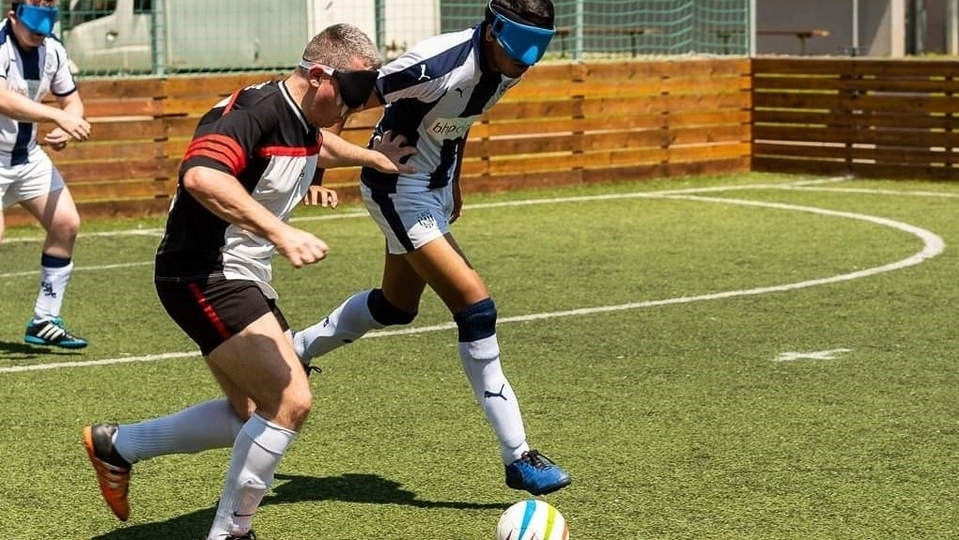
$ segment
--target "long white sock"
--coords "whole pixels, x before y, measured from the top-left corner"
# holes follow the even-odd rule
[[[371,291],[367,290],[355,294],[346,300],[329,315],[318,323],[296,333],[293,345],[299,358],[315,358],[326,354],[331,351],[357,340],[371,330],[385,327],[374,319],[368,307],[368,297]]]
[[[499,348],[496,335],[471,342],[460,342],[458,346],[462,365],[476,397],[499,440],[501,455],[505,465],[511,463],[528,450],[524,426],[518,402],[510,384],[503,373],[499,357]]]
[[[74,266],[71,259],[51,256],[44,254],[41,260],[41,275],[37,299],[35,304],[34,321],[38,322],[52,319],[59,316],[62,308],[64,294]]]
[[[296,432],[281,427],[265,420],[255,412],[241,429],[233,446],[230,465],[213,524],[207,538],[209,540],[221,540],[232,535],[243,535],[250,530],[253,518],[263,497],[273,482],[275,473],[282,457],[296,436]]]
[[[121,425],[117,431],[114,442],[115,448],[121,457],[132,463],[162,455],[178,453],[195,453],[209,449],[231,447],[244,423],[237,415],[227,399],[219,399],[201,403],[171,415],[129,425]]]

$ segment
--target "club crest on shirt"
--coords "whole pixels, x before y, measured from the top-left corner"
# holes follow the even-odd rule
[[[429,230],[435,228],[437,224],[435,219],[433,215],[428,212],[423,212],[425,213],[420,214],[416,219],[417,224],[424,229]]]

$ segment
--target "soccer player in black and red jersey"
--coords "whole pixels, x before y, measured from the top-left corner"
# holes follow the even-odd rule
[[[271,285],[271,257],[278,251],[297,268],[318,262],[327,255],[328,246],[316,236],[287,224],[292,210],[307,192],[318,168],[359,165],[395,174],[413,170],[399,161],[416,151],[403,145],[403,139],[386,134],[368,150],[319,129],[339,123],[351,110],[361,107],[371,96],[381,58],[370,38],[354,26],[339,23],[324,30],[310,41],[295,72],[283,81],[259,84],[242,89],[218,104],[202,118],[181,164],[179,185],[156,256],[155,283],[159,299],[173,320],[196,342],[226,398],[203,402],[171,415],[134,424],[101,423],[83,428],[84,444],[96,472],[102,496],[120,521],[129,518],[128,487],[132,464],[155,456],[233,446],[229,468],[208,540],[252,539],[251,522],[264,495],[271,485],[278,465],[311,409],[312,397],[306,373],[293,349],[288,324],[276,304],[276,292]]]

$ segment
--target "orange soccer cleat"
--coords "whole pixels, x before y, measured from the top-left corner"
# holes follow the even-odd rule
[[[126,521],[130,513],[128,497],[129,482],[132,466],[117,453],[113,446],[113,436],[117,429],[117,425],[110,423],[102,423],[83,427],[83,443],[96,474],[101,494],[107,504],[119,520]]]

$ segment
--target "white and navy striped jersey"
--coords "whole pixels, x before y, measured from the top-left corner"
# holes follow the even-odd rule
[[[316,170],[322,140],[320,131],[309,123],[283,82],[270,82],[244,88],[216,105],[201,119],[181,165],[179,186],[168,216],[165,232],[156,255],[155,279],[159,281],[188,281],[211,276],[257,281],[268,296],[275,297],[275,293],[268,285],[272,278],[271,260],[276,248],[271,242],[232,224],[212,213],[183,188],[182,179],[188,169],[197,166],[208,167],[235,177],[252,197],[275,215],[287,222],[293,209],[308,191]]]
[[[73,77],[69,70],[66,52],[60,41],[53,37],[46,37],[40,47],[32,50],[23,49],[18,43],[6,20],[0,23],[0,76],[6,80],[8,91],[17,93],[39,102],[50,92],[59,97],[69,95],[77,90]],[[29,153],[37,144],[37,124],[30,122],[19,122],[0,115],[0,162],[16,165],[26,163]]]
[[[446,186],[452,181],[469,129],[482,113],[494,105],[506,91],[521,80],[506,77],[502,74],[484,71],[481,55],[482,24],[469,29],[426,39],[381,68],[376,87],[377,94],[385,105],[384,114],[374,130],[374,138],[391,129],[394,134],[403,135],[419,152],[408,161],[418,172],[411,175],[386,174],[367,167],[362,170],[361,180],[375,192],[419,192]]]

